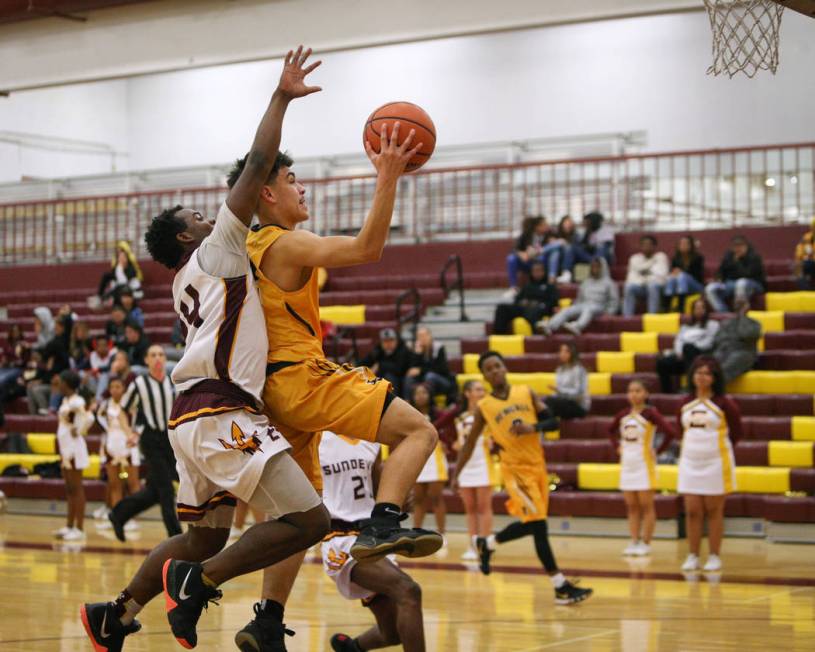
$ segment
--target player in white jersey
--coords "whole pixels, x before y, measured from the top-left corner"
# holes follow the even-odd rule
[[[316,492],[288,453],[289,445],[261,413],[259,399],[265,376],[267,345],[263,317],[244,243],[262,186],[275,174],[284,113],[290,101],[320,89],[306,86],[303,78],[320,63],[304,67],[311,50],[287,55],[279,85],[259,126],[245,170],[228,195],[214,223],[199,213],[179,206],[166,210],[153,220],[144,238],[153,259],[176,271],[173,287],[174,305],[184,324],[187,350],[172,374],[178,392],[169,421],[169,437],[177,460],[179,476],[179,519],[193,525],[185,533],[169,538],[151,551],[135,576],[115,602],[86,604],[81,609],[82,622],[97,651],[120,651],[125,637],[141,628],[134,616],[164,588],[168,619],[177,642],[188,649],[197,645],[196,625],[204,606],[222,596],[217,587],[228,579],[269,566],[320,541],[329,528],[329,516]],[[254,525],[234,544],[226,548],[236,497],[267,514],[270,520]],[[263,631],[252,647],[238,647],[262,652],[282,649],[283,631]]]
[[[341,633],[335,634],[330,641],[334,652],[357,652],[382,648],[401,644],[405,652],[423,652],[425,648],[420,586],[388,557],[372,563],[358,564],[351,556],[350,551],[359,531],[360,522],[368,518],[375,503],[376,487],[381,470],[382,460],[379,444],[340,436],[326,431],[322,436],[319,448],[319,459],[322,471],[324,503],[331,515],[331,530],[322,542],[322,558],[325,572],[335,583],[340,594],[347,599],[361,599],[364,606],[370,608],[378,624],[355,638]]]

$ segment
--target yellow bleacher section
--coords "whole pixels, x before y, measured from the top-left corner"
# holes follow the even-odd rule
[[[365,316],[366,312],[366,305],[336,305],[332,306],[320,306],[320,319],[342,325],[349,325],[364,324],[366,320]]]
[[[770,467],[813,467],[813,443],[804,441],[768,441],[768,459]]]
[[[811,442],[815,441],[815,417],[805,416],[793,416],[791,429],[792,433],[792,441],[798,441]]]

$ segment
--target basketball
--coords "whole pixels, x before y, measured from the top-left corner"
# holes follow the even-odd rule
[[[380,135],[382,126],[386,124],[390,133],[395,122],[400,121],[400,129],[397,144],[401,144],[408,135],[411,129],[415,129],[414,145],[422,143],[421,149],[411,158],[406,167],[406,172],[412,172],[422,167],[429,159],[434,151],[436,140],[436,131],[434,123],[428,114],[418,105],[408,102],[399,101],[386,104],[376,109],[367,119],[363,134],[363,146],[367,139],[375,152],[380,152]]]

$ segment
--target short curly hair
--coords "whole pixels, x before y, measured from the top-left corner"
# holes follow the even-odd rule
[[[170,269],[175,269],[184,255],[184,248],[178,240],[176,236],[186,230],[187,226],[183,219],[177,213],[183,209],[180,204],[163,211],[153,219],[145,234],[144,238],[147,249],[153,259],[159,263]]]
[[[273,165],[266,183],[270,184],[274,182],[279,172],[282,167],[290,167],[294,164],[294,160],[287,153],[278,151]],[[242,158],[236,160],[231,169],[227,177],[227,184],[230,189],[233,188],[245,168],[247,160],[251,154],[251,152]]]

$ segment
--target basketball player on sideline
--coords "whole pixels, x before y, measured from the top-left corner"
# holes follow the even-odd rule
[[[322,542],[322,559],[325,572],[335,583],[340,594],[349,601],[359,599],[375,616],[377,624],[355,638],[339,633],[332,636],[331,645],[334,652],[362,652],[401,644],[405,652],[424,652],[425,646],[421,600],[421,589],[417,583],[387,558],[371,563],[358,563],[350,556],[350,549],[359,531],[360,521],[366,519],[374,505],[375,490],[381,475],[382,459],[379,444],[339,436],[329,432],[323,432],[319,446],[319,459],[322,469],[324,503],[331,516],[331,531]]]
[[[324,357],[320,324],[317,267],[335,268],[379,261],[390,229],[399,178],[422,143],[412,148],[414,131],[398,146],[399,122],[382,128],[379,154],[366,142],[366,151],[377,172],[376,188],[368,217],[356,237],[321,237],[296,227],[310,217],[304,189],[291,169],[293,160],[283,153],[256,198],[255,211],[259,221],[247,239],[247,248],[257,275],[270,349],[263,398],[267,414],[291,444],[294,457],[319,492],[322,482],[318,457],[319,433],[325,431],[391,446],[392,453],[384,465],[371,517],[360,522],[360,532],[349,553],[359,561],[374,561],[394,552],[411,557],[431,555],[444,544],[438,532],[401,528],[403,503],[439,439],[435,429],[417,410],[392,393],[390,383],[375,376],[369,369],[335,365]],[[238,633],[236,640],[252,645],[268,622],[274,631],[280,631],[285,605],[305,555],[304,551],[265,571],[261,607],[254,620]],[[239,179],[247,159],[238,160],[227,183]]]
[[[183,647],[192,648],[197,644],[196,624],[205,605],[222,596],[217,587],[228,579],[264,568],[320,541],[329,529],[329,517],[319,497],[288,451],[288,443],[257,408],[265,379],[264,364],[267,348],[262,309],[245,250],[245,241],[257,197],[275,165],[284,115],[290,100],[321,90],[305,84],[305,78],[320,62],[304,67],[311,50],[287,54],[280,81],[257,131],[247,165],[229,192],[214,224],[195,211],[177,206],[154,218],[144,238],[153,259],[176,271],[173,287],[174,304],[186,331],[186,351],[171,375],[178,391],[169,423],[169,436],[179,465],[178,513],[181,520],[192,524],[185,533],[169,538],[151,551],[132,580],[114,602],[86,604],[81,609],[82,622],[97,652],[118,652],[125,637],[141,628],[134,617],[164,587],[168,617],[174,636]],[[255,525],[225,550],[237,497],[269,515],[270,520]],[[261,640],[253,650],[274,650],[270,643]]]
[[[482,573],[490,574],[490,558],[497,543],[504,543],[530,535],[534,538],[536,552],[554,587],[556,604],[567,605],[583,601],[592,594],[592,590],[577,587],[568,581],[558,569],[548,537],[547,517],[548,503],[548,478],[539,434],[551,429],[552,419],[539,420],[548,413],[545,405],[528,386],[511,386],[506,382],[507,369],[500,353],[488,350],[479,357],[478,366],[487,382],[492,386],[492,393],[480,400],[475,411],[472,427],[457,460],[456,471],[463,468],[469,460],[479,436],[486,426],[499,449],[502,477],[509,496],[507,507],[509,513],[520,518],[495,535],[477,538],[476,543]],[[457,479],[455,474],[452,480],[454,488]]]

